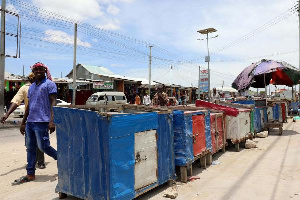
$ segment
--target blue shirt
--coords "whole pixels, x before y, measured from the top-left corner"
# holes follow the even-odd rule
[[[38,84],[35,82],[30,86],[28,91],[29,107],[29,114],[27,120],[27,122],[49,122],[50,120],[50,113],[51,105],[49,95],[51,94],[55,94],[57,93],[57,89],[56,84],[48,79],[44,78],[46,79],[43,80]]]

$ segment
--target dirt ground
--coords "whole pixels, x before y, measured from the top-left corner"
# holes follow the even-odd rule
[[[213,158],[216,164],[210,166],[204,170],[199,168],[199,163],[194,163],[193,170],[193,175],[201,178],[184,184],[177,182],[178,200],[194,199],[213,200],[226,200],[230,199],[234,200],[238,199],[245,200],[273,200],[300,199],[300,121],[294,123],[290,120],[284,126],[285,131],[282,136],[278,136],[277,131],[273,132],[266,138],[256,138],[258,148],[254,149],[243,149],[239,152],[235,152],[233,147],[229,147],[226,153],[217,153]],[[0,129],[0,155],[1,159],[0,168],[0,199],[27,200],[51,200],[58,199],[55,189],[57,182],[56,177],[57,173],[56,162],[46,155],[46,161],[47,165],[46,169],[38,169],[36,173],[36,181],[16,186],[11,186],[11,182],[15,179],[25,174],[26,154],[24,143],[24,137],[20,135],[18,129]],[[155,200],[162,199],[167,199],[162,196],[172,189],[166,184],[159,187],[139,197],[138,200],[151,199]],[[51,143],[56,149],[56,139],[55,134],[51,134]],[[71,196],[66,199],[76,199]]]

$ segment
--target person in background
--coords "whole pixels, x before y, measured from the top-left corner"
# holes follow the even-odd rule
[[[14,112],[17,107],[24,101],[25,107],[25,111],[28,105],[28,100],[27,96],[28,94],[28,90],[31,84],[34,82],[35,78],[34,74],[31,72],[28,76],[28,82],[19,89],[17,93],[11,101],[11,104],[8,111],[7,112],[1,119],[1,124],[2,122],[3,124],[13,111]],[[37,148],[36,155],[37,159],[36,160],[36,164],[39,169],[43,169],[46,167],[45,164],[44,153]]]
[[[149,95],[148,94],[147,92],[145,96],[144,94],[143,101],[144,105],[149,106],[151,104],[151,100]]]
[[[135,98],[135,103],[136,105],[140,105],[141,104],[141,100],[137,92]]]
[[[36,147],[37,147],[55,160],[57,160],[57,152],[54,148],[50,146],[49,133],[55,132],[54,116],[53,112],[52,107],[56,105],[56,99],[57,89],[56,85],[52,80],[51,75],[47,67],[43,64],[38,62],[31,67],[33,72],[35,76],[35,82],[30,85],[28,92],[28,97],[29,101],[21,124],[20,131],[23,136],[26,129],[26,137],[27,159],[27,175],[22,177],[11,184],[16,185],[35,180],[35,171],[36,151]],[[47,79],[45,74],[47,73]]]

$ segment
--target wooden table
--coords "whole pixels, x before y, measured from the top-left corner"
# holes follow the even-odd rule
[[[270,123],[266,123],[264,124],[265,128],[268,128],[268,133],[269,135],[270,128],[279,128],[279,135],[282,135],[283,129],[283,123],[277,122],[268,122]]]

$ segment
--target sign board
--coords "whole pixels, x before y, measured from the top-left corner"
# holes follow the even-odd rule
[[[79,87],[77,86],[86,85],[88,84],[84,82],[76,82],[76,89]],[[72,91],[73,87],[73,83],[69,83],[68,85],[69,89],[71,89]]]
[[[200,77],[200,85],[199,90],[200,88],[200,93],[207,92],[208,92],[208,70],[201,70]]]
[[[93,84],[93,88],[96,89],[113,89],[113,82],[107,82],[102,81],[98,82],[94,82]]]

